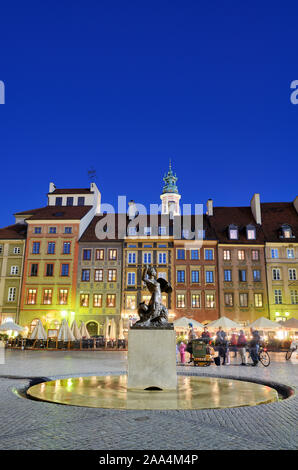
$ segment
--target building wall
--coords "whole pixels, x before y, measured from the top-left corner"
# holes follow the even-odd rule
[[[0,324],[8,318],[12,318],[14,322],[18,322],[19,306],[20,305],[22,276],[25,250],[25,240],[21,240],[0,240]],[[15,288],[15,294],[13,300],[9,300],[9,292],[10,288]],[[17,266],[18,270],[17,274],[13,274],[10,269],[14,266]],[[19,253],[14,253],[15,249],[19,250]]]
[[[267,242],[265,251],[266,253],[266,265],[267,271],[268,291],[269,303],[270,319],[274,321],[277,320],[285,320],[289,318],[294,318],[298,319],[298,243],[271,243]],[[280,290],[282,303],[276,303],[275,296],[275,290]],[[289,269],[296,269],[296,280],[290,280]],[[273,280],[273,270],[279,270],[280,275],[280,279]],[[278,258],[272,258],[272,249],[278,249]],[[294,250],[294,258],[288,258],[288,250]],[[296,297],[297,304],[293,303],[294,297]],[[295,296],[291,295],[294,290],[297,295]]]
[[[268,305],[264,249],[264,245],[218,244],[218,251],[219,286],[220,296],[220,315],[228,317],[237,322],[244,322],[249,323],[262,316],[268,317]],[[240,294],[248,294],[248,306],[246,307],[240,305]],[[233,294],[233,306],[227,306],[225,303],[225,294]],[[255,307],[255,294],[262,294],[262,307]],[[239,281],[239,270],[246,270],[246,282]],[[253,270],[260,270],[260,281],[254,281],[253,276]],[[225,281],[224,270],[231,270],[231,281]],[[259,253],[259,260],[252,260],[252,250],[257,250]],[[231,260],[224,260],[224,251],[230,250]],[[238,254],[239,250],[244,252],[244,260],[238,260]]]
[[[201,247],[199,248],[196,241],[174,240],[173,267],[173,282],[174,288],[172,296],[175,315],[176,319],[184,316],[195,319],[200,322],[207,322],[212,321],[218,318],[219,314],[218,282],[217,261],[217,241],[204,241]],[[178,271],[185,271],[185,282],[178,282]],[[199,282],[192,282],[192,271],[199,271]],[[213,282],[206,282],[206,274],[207,270],[213,272]],[[205,258],[205,250],[212,250],[213,254],[213,259],[209,260]],[[199,260],[191,259],[192,250],[199,250]],[[200,307],[197,307],[192,297],[199,294],[200,303]],[[179,259],[178,254],[178,250],[185,250],[185,259]],[[185,307],[179,306],[179,296],[184,296],[185,303]],[[209,305],[207,296],[214,295],[214,300]]]

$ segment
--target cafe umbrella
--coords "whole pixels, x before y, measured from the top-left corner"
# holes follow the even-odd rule
[[[47,339],[47,334],[44,328],[40,319],[38,319],[36,324],[30,336],[30,339],[38,340],[42,340],[46,341]]]
[[[76,320],[74,320],[71,327],[71,330],[76,340],[80,340],[82,336],[78,326]]]
[[[90,339],[90,335],[84,322],[82,320],[80,327],[80,331],[82,338]]]
[[[58,337],[58,341],[74,341],[75,339],[75,338],[66,320],[67,319],[63,319],[59,330]]]

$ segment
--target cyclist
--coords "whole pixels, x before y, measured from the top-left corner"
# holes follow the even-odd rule
[[[250,354],[253,361],[253,366],[257,366],[259,361],[258,356],[261,339],[261,338],[258,331],[256,330],[252,330],[252,339],[249,344],[250,350]]]

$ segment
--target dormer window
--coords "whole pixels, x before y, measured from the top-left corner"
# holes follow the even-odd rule
[[[166,227],[160,226],[158,229],[159,236],[160,235],[166,235]]]
[[[281,230],[283,239],[284,238],[293,238],[293,235],[291,227],[287,224],[283,224],[285,225],[282,225]]]
[[[256,230],[255,226],[251,225],[247,225],[246,229],[247,235],[247,239],[250,240],[255,240],[256,238]]]
[[[151,227],[144,227],[144,235],[151,235]]]
[[[232,239],[236,239],[237,241],[238,237],[238,227],[235,225],[231,224],[230,226],[229,224],[229,237],[232,241]]]

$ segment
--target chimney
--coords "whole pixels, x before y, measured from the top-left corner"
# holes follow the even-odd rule
[[[298,213],[298,196],[296,196],[295,201],[294,199],[293,204],[295,208],[297,213]]]
[[[133,199],[128,202],[128,216],[130,220],[134,219],[136,215],[137,211],[137,207]]]
[[[259,193],[255,193],[252,198],[250,204],[252,213],[257,224],[262,224],[261,215],[260,195]]]
[[[56,188],[55,184],[52,182],[50,182],[49,189],[49,193],[52,193]]]
[[[207,215],[212,216],[213,216],[213,201],[212,199],[208,199],[207,204]]]

